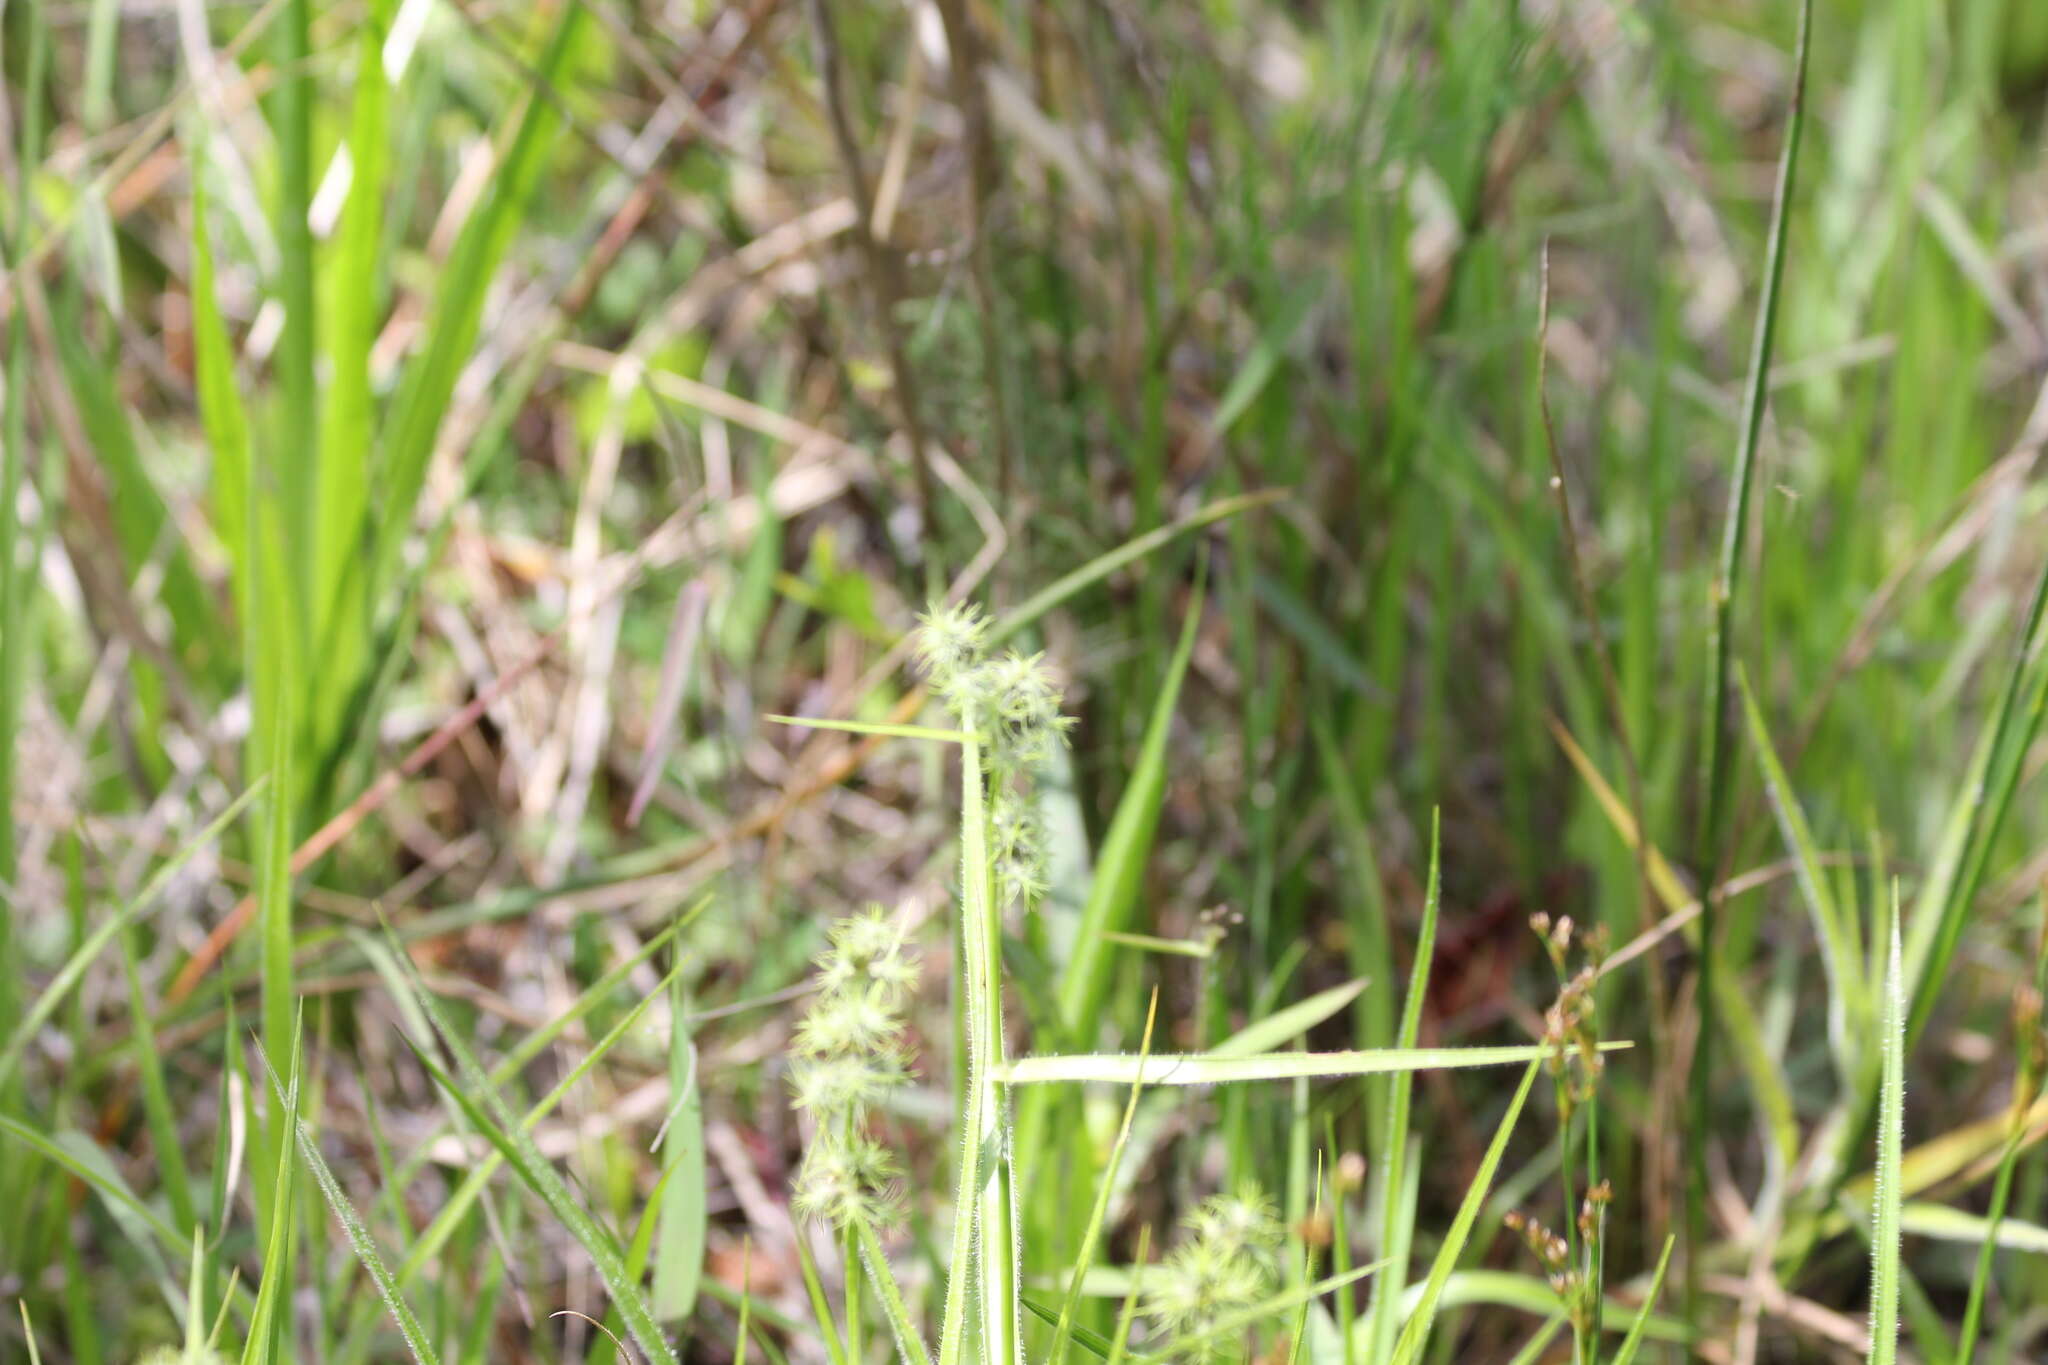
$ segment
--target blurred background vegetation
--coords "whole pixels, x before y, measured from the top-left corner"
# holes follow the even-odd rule
[[[1141,807],[1127,929],[1218,944],[1209,958],[1116,954],[1092,1046],[1135,1047],[1157,983],[1163,1045],[1193,1051],[1306,992],[1406,968],[1440,808],[1444,901],[1424,1042],[1529,1041],[1556,987],[1531,915],[1569,916],[1625,945],[1665,914],[1620,830],[1637,818],[1689,889],[1731,879],[1716,952],[1750,1021],[1711,1053],[1709,1127],[1682,1131],[1698,946],[1668,935],[1602,997],[1603,1032],[1637,1042],[1610,1064],[1605,1105],[1616,1277],[1653,1263],[1697,1161],[1717,1247],[1691,1308],[1722,1360],[1860,1354],[1865,1247],[1838,1227],[1815,1249],[1777,1246],[1789,1169],[1841,1109],[1804,870],[1860,914],[1926,874],[2021,652],[2048,512],[2035,464],[2048,437],[2048,9],[2027,0],[1818,0],[1769,391],[1730,641],[1812,836],[1804,859],[1739,719],[1726,833],[1702,844],[1714,584],[1792,76],[1796,6],[1738,0],[1304,3],[753,0],[12,0],[4,7],[7,506],[0,514],[0,727],[6,746],[0,1111],[253,1275],[254,1220],[221,1230],[234,1112],[264,1088],[239,1039],[287,1056],[298,998],[328,1158],[380,1237],[402,1254],[453,1176],[388,1174],[440,1130],[431,1088],[403,1045],[380,914],[483,1050],[503,1054],[694,903],[673,1010],[696,1038],[687,1079],[664,1038],[626,1038],[535,1132],[595,1212],[629,1239],[659,1175],[649,1137],[701,1089],[708,1275],[693,1354],[729,1359],[744,1237],[762,1311],[803,1316],[785,1189],[799,1141],[780,1084],[793,997],[831,919],[875,899],[919,924],[935,1003],[955,876],[947,768],[915,747],[772,727],[767,713],[916,719],[901,639],[929,599],[978,598],[998,614],[1124,545],[1141,547],[1031,623],[1079,724],[1040,796],[1055,855],[1046,903],[1009,948],[1015,1036],[1054,1040],[1074,929],[1189,622],[1192,651]],[[2017,799],[1982,835],[1984,868],[1907,1070],[1908,1141],[1970,1156],[1914,1192],[1977,1213],[2014,1080],[2010,1000],[2029,973],[2047,853],[2033,707],[2019,709]],[[0,1148],[0,1297],[24,1300],[49,1360],[124,1361],[172,1339],[181,1265],[124,1206],[21,1138]],[[602,1289],[559,1232],[511,1196],[460,1225],[414,1291],[438,1336],[493,1360],[584,1359]],[[1192,1098],[1156,1140],[1112,1240],[1250,1174],[1303,1212],[1289,1095],[1234,1088]],[[1495,1074],[1423,1076],[1421,1225],[1449,1217],[1508,1098]],[[398,1358],[359,1314],[360,1270],[306,1238],[292,1312],[309,1361]],[[1989,1327],[2018,1359],[2039,1327],[2045,1233],[2002,1267]],[[1977,1251],[1968,1238],[1907,1241],[1928,1320],[1958,1319]],[[1536,1271],[1497,1213],[1551,1196],[1534,1134],[1469,1264]],[[536,1097],[632,1005],[606,996],[515,1079]],[[1531,1319],[1466,1303],[1438,1346],[1506,1359]],[[1331,1154],[1371,1148],[1355,1085],[1317,1093],[1310,1132]],[[1386,1043],[1398,997],[1369,988],[1316,1042]],[[950,1038],[931,1014],[919,1092],[943,1110]],[[949,1158],[911,1105],[900,1140],[920,1174]],[[2048,1175],[2021,1164],[2013,1216],[2048,1224]],[[44,1018],[30,1008],[83,945],[96,951]],[[259,778],[258,817],[194,843]]]

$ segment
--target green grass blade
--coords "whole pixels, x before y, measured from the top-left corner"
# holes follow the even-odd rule
[[[1049,1365],[1064,1365],[1086,1273],[1092,1263],[1106,1217],[1111,1191],[1127,1147],[1143,1084],[1141,1075],[1132,1084],[1116,1137],[1104,1169],[1099,1178],[1097,1191],[1075,1258],[1067,1292],[1055,1325],[1055,1334],[1046,1356]],[[1143,1060],[1149,1055],[1157,1011],[1158,996],[1155,989],[1150,1002],[1139,1054],[1141,1073]]]
[[[1631,1365],[1639,1349],[1663,1286],[1675,1238],[1667,1236],[1649,1287],[1645,1293],[1641,1309],[1635,1316],[1620,1346],[1613,1357],[1612,1365]]]
[[[1106,931],[1131,929],[1164,797],[1168,765],[1167,740],[1201,620],[1200,594],[1185,620],[1124,791],[1096,859],[1094,873],[1060,986],[1059,1005],[1068,1036],[1084,1043],[1096,1036],[1108,987],[1113,945],[1102,937]]]
[[[293,1143],[287,1139],[276,1143],[276,1162],[269,1173],[270,1183],[265,1200],[269,1215],[263,1243],[264,1252],[256,1299],[241,1359],[243,1365],[268,1365],[272,1360],[295,1358],[296,1352],[279,1353],[279,1340],[289,1336],[292,1285],[288,1283],[295,1185]],[[290,1058],[286,1095],[271,1127],[281,1139],[297,1129],[301,1102],[300,1063],[296,1037],[287,1054]]]
[[[1881,1028],[1882,1070],[1876,1167],[1875,1211],[1872,1237],[1871,1340],[1868,1358],[1872,1365],[1895,1365],[1898,1351],[1900,1283],[1904,1075],[1906,1005],[1899,926],[1898,890],[1893,884],[1882,941],[1888,945]]]
[[[443,271],[421,353],[407,367],[384,430],[383,470],[386,492],[372,560],[372,591],[381,594],[396,572],[400,547],[408,534],[438,433],[460,372],[477,340],[487,291],[536,186],[562,116],[557,102],[547,91],[563,74],[585,11],[581,0],[566,4],[549,43],[532,70],[533,85],[485,198],[465,223]]]
[[[48,1137],[9,1115],[0,1114],[0,1134],[11,1138],[62,1168],[92,1188],[110,1203],[118,1204],[152,1232],[172,1251],[183,1252],[185,1240],[177,1229],[135,1194],[110,1166],[103,1169],[96,1163],[85,1160],[67,1144]]]
[[[1916,901],[1904,966],[1911,1003],[1906,1036],[1909,1049],[1917,1041],[1933,1011],[1958,944],[2026,766],[2026,757],[2048,708],[2048,566],[2036,581],[2010,668],[2002,686],[1987,739],[1976,754],[1950,822],[1951,841]]]
[[[1845,1089],[1855,1085],[1861,1074],[1861,1041],[1867,1036],[1868,1006],[1864,974],[1857,949],[1835,901],[1829,879],[1820,865],[1819,852],[1804,812],[1777,755],[1745,669],[1737,668],[1737,679],[1751,741],[1764,774],[1766,790],[1783,837],[1796,863],[1798,884],[1816,929],[1828,983],[1828,1027],[1839,1080]]]
[[[1550,1344],[1567,1323],[1567,1318],[1561,1314],[1549,1318],[1513,1358],[1510,1365],[1535,1365],[1543,1359]]]
[[[552,1165],[536,1147],[525,1126],[514,1121],[465,1042],[432,995],[415,980],[413,992],[457,1064],[459,1083],[415,1045],[415,1052],[475,1128],[482,1133],[521,1179],[546,1205],[587,1252],[637,1346],[653,1361],[676,1361],[640,1285],[626,1275],[622,1253],[614,1238],[581,1206]]]
[[[864,1220],[855,1224],[860,1256],[868,1271],[868,1282],[877,1289],[901,1355],[904,1365],[932,1365],[923,1341],[907,1310],[893,1271],[873,1230]]]
[[[322,1157],[309,1126],[302,1122],[296,1125],[297,1148],[327,1204],[343,1228],[352,1250],[370,1277],[386,1307],[397,1324],[414,1359],[422,1365],[437,1365],[437,1358],[426,1333],[400,1291],[373,1238]],[[272,1077],[272,1091],[276,1094],[276,1079]]]
[[[164,1193],[177,1227],[198,1230],[197,1215],[176,1114],[166,1083],[155,1031],[144,1001],[132,931],[118,936],[127,988],[130,1021],[142,1088],[144,1109]]]
[[[1371,1264],[1288,1289],[1262,1302],[1218,1317],[1199,1331],[1176,1336],[1163,1343],[1158,1351],[1149,1354],[1150,1359],[1174,1359],[1186,1356],[1193,1347],[1241,1332],[1291,1309],[1375,1274],[1384,1268],[1382,1262]]]
[[[807,1238],[800,1233],[793,1240],[808,1301],[830,1365],[847,1365],[845,1353]]]
[[[320,440],[318,525],[314,559],[315,634],[325,665],[318,676],[319,696],[308,726],[323,757],[340,742],[339,728],[367,659],[374,606],[364,560],[370,536],[369,492],[378,475],[369,358],[377,334],[390,161],[387,130],[390,87],[381,57],[393,6],[392,0],[375,0],[360,27],[349,128],[345,145],[351,179],[319,305],[326,328],[326,363],[331,375]]]
[[[1078,593],[1180,537],[1239,514],[1267,506],[1286,496],[1287,489],[1270,489],[1223,498],[1173,522],[1140,535],[1068,573],[994,620],[989,633],[990,648],[999,646]]]
[[[297,1004],[293,967],[294,935],[291,893],[293,747],[289,719],[291,704],[288,694],[281,690],[272,728],[265,824],[258,845],[258,925],[260,938],[262,1031],[269,1056],[288,1056],[295,1030],[294,1014]],[[278,660],[279,675],[289,687],[292,671],[287,661]],[[280,1129],[275,1138],[289,1152],[288,1130]]]
[[[1217,1044],[1204,1055],[1211,1057],[1246,1057],[1266,1053],[1299,1036],[1339,1013],[1369,987],[1368,981],[1358,979],[1325,990],[1275,1012],[1249,1025]]]
[[[672,1094],[677,1097],[662,1137],[661,1155],[666,1168],[657,1224],[651,1294],[652,1308],[660,1321],[685,1321],[694,1310],[703,1268],[707,1226],[704,1127],[697,1052],[688,1028],[688,996],[677,973],[669,989],[671,1027],[669,1069]]]
[[[1543,1064],[1539,1059],[1529,1064],[1433,1263],[1419,1301],[1410,1314],[1397,1341],[1391,1365],[1406,1365],[1419,1359],[1432,1329],[1445,1283],[1458,1264],[1500,1164],[1516,1122]]]
[[[975,740],[975,736],[962,731],[906,724],[891,724],[770,714],[764,718],[770,721],[796,727],[839,731],[873,736],[932,740],[956,743],[967,743]]]
[[[211,241],[203,148],[187,152],[192,165],[192,275],[190,292],[193,314],[194,368],[201,424],[212,459],[213,524],[228,552],[238,621],[245,633],[254,619],[254,554],[249,535],[253,478],[253,458],[247,417],[236,378],[234,353],[218,303]]]
[[[153,904],[166,885],[194,854],[217,839],[221,833],[267,785],[260,779],[210,822],[205,829],[166,860],[132,899],[81,942],[20,1021],[0,1052],[0,1087],[12,1077],[30,1040],[110,943]]]
[[[282,566],[293,602],[315,601],[311,594],[320,459],[317,390],[315,377],[317,326],[315,251],[309,216],[313,190],[312,145],[314,82],[311,33],[313,0],[284,0],[285,8],[272,35],[278,65],[270,112],[277,166],[274,230],[279,250],[278,288],[283,306],[283,323],[272,360],[281,399],[275,439],[264,444],[274,455],[266,464],[275,481],[274,495],[282,525]],[[290,624],[303,634],[308,614],[299,614]]]
[[[1386,1132],[1377,1156],[1375,1178],[1382,1218],[1380,1249],[1392,1262],[1390,1274],[1375,1282],[1369,1317],[1367,1361],[1390,1360],[1395,1342],[1397,1297],[1406,1281],[1410,1227],[1406,1226],[1401,1192],[1404,1184],[1403,1164],[1410,1155],[1409,1131],[1412,1096],[1412,1073],[1395,1073],[1386,1090]],[[1432,809],[1430,866],[1424,908],[1395,1046],[1412,1050],[1419,1037],[1421,1014],[1426,999],[1441,902],[1441,813]]]
[[[1729,854],[1723,846],[1733,776],[1734,720],[1730,707],[1733,655],[1734,608],[1741,592],[1760,441],[1767,396],[1804,117],[1813,0],[1802,0],[1787,125],[1776,175],[1761,287],[1718,564],[1710,590],[1706,708],[1702,728],[1705,756],[1697,854],[1703,878],[1710,884],[1719,877]],[[1696,998],[1699,1016],[1688,1090],[1688,1125],[1703,1132],[1709,1125],[1713,1049],[1724,994],[1717,987],[1717,908],[1710,894],[1703,902],[1700,924],[1700,980]],[[1698,1307],[1697,1271],[1705,1255],[1705,1144],[1694,1144],[1686,1172],[1686,1302],[1689,1314]]]
[[[1066,1082],[1132,1084],[1142,1072],[1146,1085],[1186,1086],[1323,1077],[1382,1075],[1430,1070],[1504,1066],[1541,1059],[1551,1052],[1544,1044],[1429,1048],[1398,1048],[1328,1052],[1281,1052],[1242,1057],[1219,1057],[1212,1054],[1164,1054],[1141,1063],[1141,1059],[1121,1053],[1026,1057],[998,1069],[998,1078],[1009,1086]],[[1602,1052],[1629,1048],[1626,1040],[1600,1043]]]
[[[1353,973],[1379,984],[1380,988],[1362,996],[1355,1011],[1361,1046],[1384,1047],[1395,1041],[1395,963],[1392,928],[1383,881],[1363,803],[1329,726],[1318,716],[1310,725],[1322,773],[1331,798],[1337,832],[1347,867],[1342,903],[1348,960]],[[1375,1084],[1367,1089],[1367,1130],[1373,1141],[1384,1131],[1388,1091]]]

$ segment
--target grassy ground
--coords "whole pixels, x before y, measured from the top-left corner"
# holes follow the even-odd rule
[[[323,1361],[789,1360],[1553,1360],[2034,1359],[2048,1324],[2041,735],[2048,671],[2040,452],[2048,441],[2048,11],[2025,0],[1814,0],[1806,62],[1796,4],[984,4],[15,0],[0,11],[5,344],[0,599],[0,1259],[0,1359]],[[956,613],[914,647],[927,603],[983,603],[983,633]]]

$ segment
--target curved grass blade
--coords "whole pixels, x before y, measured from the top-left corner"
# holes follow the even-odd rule
[[[931,1360],[923,1341],[907,1310],[894,1273],[871,1227],[864,1221],[856,1221],[855,1228],[861,1257],[868,1270],[868,1282],[876,1287],[905,1365],[931,1365]]]
[[[1644,1296],[1642,1307],[1636,1315],[1613,1359],[1612,1365],[1631,1365],[1639,1349],[1663,1286],[1675,1238],[1667,1236],[1650,1285]]]
[[[1782,835],[1795,861],[1798,885],[1815,926],[1828,982],[1828,1027],[1838,1078],[1845,1090],[1855,1085],[1861,1073],[1861,1040],[1867,1036],[1868,1000],[1859,947],[1836,903],[1829,880],[1820,865],[1817,847],[1803,809],[1777,754],[1745,670],[1738,666],[1736,675],[1751,742],[1764,775],[1766,790]]]
[[[1416,1306],[1410,1314],[1397,1341],[1391,1365],[1406,1365],[1420,1358],[1436,1316],[1445,1285],[1460,1260],[1503,1156],[1512,1131],[1542,1066],[1541,1059],[1531,1060],[1444,1240]]]
[[[1244,512],[1266,507],[1287,496],[1287,489],[1268,489],[1223,498],[1171,523],[1141,535],[1067,573],[998,618],[992,624],[988,638],[991,648],[1002,644],[1080,591],[1186,534]]]
[[[579,1204],[565,1182],[534,1143],[525,1125],[515,1122],[474,1055],[432,995],[415,979],[412,983],[415,996],[458,1065],[459,1085],[418,1044],[409,1044],[443,1089],[525,1183],[584,1247],[636,1344],[650,1360],[675,1362],[677,1357],[666,1341],[640,1284],[626,1274],[622,1252],[612,1235]]]

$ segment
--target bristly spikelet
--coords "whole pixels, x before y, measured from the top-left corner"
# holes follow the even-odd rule
[[[909,1083],[902,1042],[904,1023],[901,1012],[917,977],[916,965],[905,957],[903,931],[877,905],[838,923],[829,931],[829,946],[819,959],[820,990],[796,1032],[790,1076],[793,1103],[817,1123],[795,1182],[795,1207],[801,1214],[843,1226],[855,1219],[873,1225],[893,1215],[898,1197],[891,1185],[899,1171],[894,1159],[863,1129],[868,1116],[893,1091]]]
[[[866,1134],[850,1133],[830,1141],[815,1141],[807,1151],[794,1184],[793,1208],[801,1215],[843,1226],[856,1221],[872,1225],[890,1221],[899,1209],[900,1193],[894,1184],[901,1170],[893,1155]]]
[[[1146,1279],[1145,1311],[1168,1335],[1181,1336],[1208,1331],[1228,1317],[1269,1299],[1277,1283],[1278,1259],[1286,1235],[1270,1201],[1256,1186],[1246,1186],[1236,1193],[1213,1196],[1183,1218],[1183,1240]],[[1232,1353],[1239,1344],[1218,1335],[1199,1342],[1189,1351],[1189,1358],[1206,1361]]]
[[[941,696],[945,696],[962,676],[982,663],[985,656],[989,624],[976,604],[969,602],[950,606],[935,603],[920,617],[916,641],[916,654],[919,666]]]
[[[1030,788],[1031,777],[1064,746],[1074,721],[1062,713],[1063,696],[1041,654],[1024,655],[1013,650],[989,658],[987,622],[973,606],[935,607],[920,618],[917,655],[935,694],[961,727],[980,741],[988,776],[989,848],[999,906],[1034,905],[1048,888],[1048,856]]]

